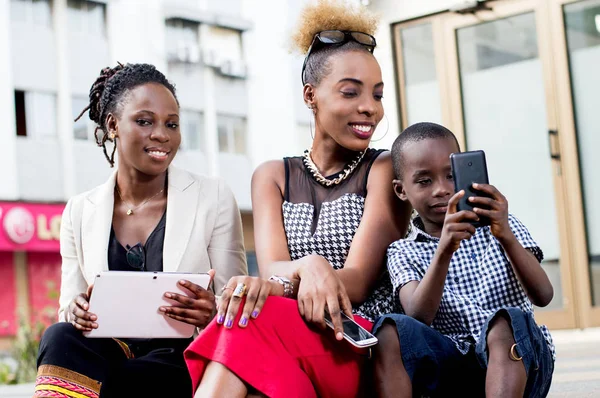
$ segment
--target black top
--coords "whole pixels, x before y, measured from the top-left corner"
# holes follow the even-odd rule
[[[361,161],[350,175],[338,184],[327,187],[317,182],[303,161],[303,157],[284,158],[285,170],[285,191],[282,212],[289,253],[292,260],[296,260],[311,254],[317,254],[326,259],[335,270],[343,268],[355,234],[361,222],[367,195],[367,185],[370,169],[382,150],[368,149]],[[398,313],[392,293],[392,286],[384,264],[379,266],[384,270],[367,300],[353,308],[353,312],[371,321],[383,314]],[[339,172],[326,178],[336,178]]]
[[[385,150],[368,148],[365,153],[361,161],[350,175],[338,185],[325,186],[316,181],[311,172],[305,164],[302,156],[294,157],[284,158],[285,174],[285,184],[284,201],[295,204],[302,203],[308,203],[314,206],[314,211],[311,230],[314,234],[321,211],[322,204],[335,201],[347,194],[355,194],[363,198],[367,197],[367,183],[370,170],[377,157]],[[337,178],[340,172],[349,166],[347,164],[343,169],[329,176],[323,176],[327,179],[333,179]]]
[[[166,210],[159,222],[146,241],[144,248],[146,261],[145,263],[146,271],[157,272],[163,272],[163,249],[165,233],[166,219]],[[192,339],[158,339],[136,338],[129,338],[125,339],[119,339],[127,344],[136,357],[146,355],[150,350],[159,349],[174,349],[183,356],[184,349],[191,343]],[[111,224],[111,230],[108,249],[108,262],[110,271],[141,271],[140,269],[130,266],[126,258],[127,251],[120,242],[116,238],[114,229]]]
[[[159,222],[146,241],[144,247],[146,261],[145,262],[146,271],[159,272],[163,272],[163,249],[165,233],[166,219],[166,210]],[[127,250],[116,238],[114,229],[111,225],[111,230],[108,249],[108,262],[110,271],[140,271],[140,269],[131,266],[127,261],[126,256]]]

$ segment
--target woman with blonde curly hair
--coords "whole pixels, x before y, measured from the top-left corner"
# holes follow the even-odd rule
[[[388,245],[405,234],[409,218],[409,209],[397,200],[392,188],[393,172],[389,152],[369,148],[372,134],[384,115],[382,104],[383,86],[381,70],[374,56],[376,19],[362,7],[353,8],[339,1],[322,0],[303,9],[300,27],[294,36],[296,45],[306,54],[302,75],[304,102],[313,113],[315,129],[312,147],[301,156],[266,162],[257,168],[252,178],[252,194],[257,258],[261,277],[232,277],[223,289],[217,317],[189,347],[185,355],[197,396],[243,397],[257,392],[270,397],[354,397],[361,394],[361,369],[369,352],[356,352],[343,340],[341,311],[370,331],[374,319],[393,310],[391,286],[385,271],[385,256]],[[331,313],[335,331],[325,330],[324,311]]]

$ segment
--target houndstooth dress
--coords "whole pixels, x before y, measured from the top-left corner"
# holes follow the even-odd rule
[[[368,149],[361,162],[350,176],[339,184],[326,187],[318,183],[304,164],[302,157],[284,158],[285,172],[285,189],[283,209],[284,228],[287,238],[289,252],[292,260],[296,260],[311,254],[322,255],[335,270],[343,268],[355,233],[362,218],[367,190],[367,179],[372,164],[383,150]],[[374,267],[381,266],[382,274],[369,298],[361,305],[353,308],[353,313],[371,321],[383,314],[398,312],[392,294],[393,289],[385,266],[381,264],[370,264]],[[327,179],[338,177],[336,173]]]

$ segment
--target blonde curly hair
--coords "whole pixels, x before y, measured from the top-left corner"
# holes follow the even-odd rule
[[[292,37],[293,46],[302,53],[306,55],[305,62],[305,68],[302,75],[303,84],[310,84],[317,87],[322,79],[330,73],[329,57],[335,53],[350,51],[373,51],[362,44],[352,41],[333,46],[325,46],[313,51],[308,55],[308,51],[316,34],[326,30],[355,31],[373,35],[377,28],[378,18],[363,6],[349,4],[347,0],[317,0],[304,8],[301,14],[296,32]]]
[[[292,36],[293,46],[303,54],[307,53],[315,35],[320,32],[326,30],[339,30],[356,31],[374,35],[377,29],[378,22],[377,17],[363,6],[352,5],[343,0],[319,0],[308,5],[302,11],[296,31]]]

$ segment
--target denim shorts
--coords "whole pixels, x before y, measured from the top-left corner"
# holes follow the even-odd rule
[[[488,358],[486,338],[480,339],[479,343],[473,345],[468,354],[462,354],[456,347],[453,341],[436,330],[410,317],[400,314],[389,314],[378,318],[372,332],[376,334],[384,323],[395,324],[399,338],[403,364],[413,384],[413,393],[431,396],[442,396],[481,397],[485,396],[485,378]],[[546,397],[550,386],[554,364],[550,351],[543,336],[534,321],[532,315],[514,307],[500,310],[487,319],[480,336],[487,336],[488,323],[497,315],[502,312],[510,318],[518,355],[522,357],[528,378],[525,394],[526,397]]]
[[[527,374],[527,383],[524,396],[534,398],[546,396],[550,388],[554,367],[554,361],[547,343],[540,329],[535,322],[532,313],[528,312],[524,312],[518,308],[509,307],[499,310],[488,318],[482,329],[480,336],[487,336],[489,323],[498,315],[502,315],[510,319],[513,335],[516,345],[516,355],[522,358]],[[479,363],[482,368],[487,368],[488,358],[486,338],[480,338],[476,346],[476,353]]]

